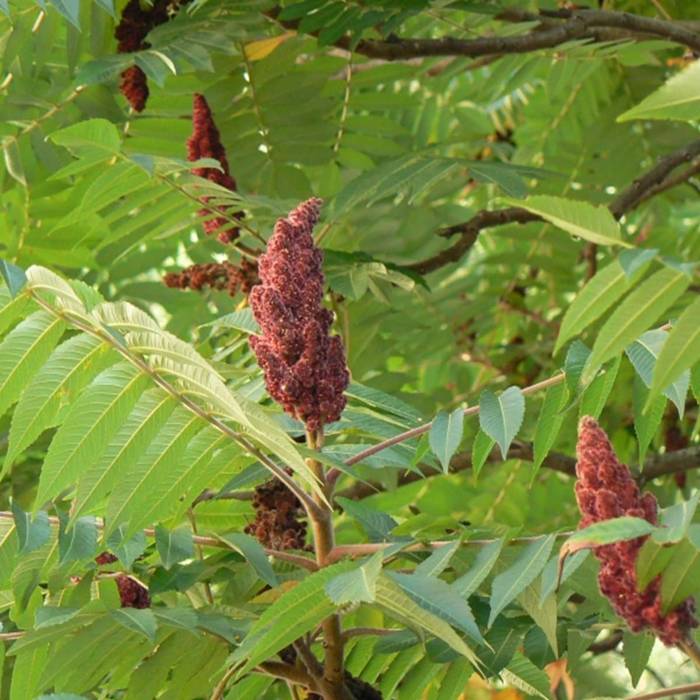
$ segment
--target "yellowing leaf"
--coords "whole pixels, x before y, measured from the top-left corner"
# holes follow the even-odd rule
[[[295,35],[295,32],[287,32],[284,34],[270,38],[251,42],[245,45],[244,49],[246,58],[251,61],[256,61],[264,59],[286,40]]]

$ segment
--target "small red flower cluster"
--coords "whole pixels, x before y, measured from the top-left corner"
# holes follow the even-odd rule
[[[225,149],[221,141],[219,130],[215,124],[211,110],[204,96],[196,93],[193,100],[193,132],[187,143],[189,161],[195,161],[201,158],[211,158],[219,161],[223,171],[213,168],[193,168],[193,173],[231,191],[237,191],[237,186],[235,180],[231,175]],[[204,221],[205,233],[210,234],[230,224],[228,219],[221,217],[215,217]],[[218,238],[223,243],[228,243],[237,238],[239,234],[239,227],[233,227],[219,233]],[[210,216],[211,212],[205,209],[200,211],[200,215],[204,217]],[[239,220],[243,216],[242,212],[237,212],[232,215]],[[202,203],[208,202],[208,197],[201,197]],[[220,211],[225,212],[224,207],[217,207]]]
[[[268,392],[289,413],[305,423],[308,430],[317,430],[325,424],[338,420],[347,402],[343,393],[348,386],[349,378],[341,338],[328,335],[333,317],[322,305],[324,282],[321,251],[314,244],[312,230],[319,217],[321,200],[314,198],[301,204],[286,217],[278,220],[265,252],[259,259],[259,273],[262,283],[254,287],[250,295],[250,304],[254,315],[262,330],[262,335],[251,337],[250,344],[264,373]]]
[[[262,484],[256,488],[253,503],[256,514],[255,520],[245,527],[245,532],[255,537],[264,546],[274,550],[301,549],[305,548],[306,524],[298,519],[302,512],[301,503],[293,493],[280,481],[275,478]]]
[[[652,493],[641,494],[627,467],[619,462],[606,434],[592,417],[583,417],[579,425],[576,473],[578,479],[574,489],[582,516],[579,527],[585,527],[597,522],[622,516],[632,516],[645,519],[652,524],[657,523],[657,502]],[[653,580],[642,593],[637,590],[636,561],[640,549],[646,539],[642,537],[634,540],[596,547],[594,551],[601,564],[598,580],[601,591],[610,601],[617,614],[623,618],[634,633],[648,627],[652,628],[657,636],[667,645],[677,644],[686,636],[688,629],[698,625],[693,616],[694,606],[691,597],[665,615],[661,612],[660,576]]]
[[[118,589],[121,603],[121,607],[128,607],[141,609],[150,608],[151,601],[148,589],[137,581],[125,574],[120,574],[115,579]],[[117,561],[117,557],[109,552],[104,552],[94,559],[98,565],[105,565]]]
[[[118,42],[117,53],[129,53],[149,48],[149,44],[143,40],[154,27],[164,23],[168,20],[168,10],[171,0],[154,0],[152,7],[145,9],[141,7],[140,0],[129,0],[122,13],[120,21],[115,30],[115,37]],[[120,90],[135,111],[140,112],[145,108],[149,93],[146,75],[140,67],[134,65],[122,72]]]
[[[168,273],[163,277],[163,281],[169,288],[188,289],[199,291],[206,287],[221,291],[227,291],[232,298],[240,291],[247,295],[251,290],[253,286],[259,283],[257,263],[246,259],[242,259],[239,267],[229,262],[194,264],[177,273],[173,272]]]

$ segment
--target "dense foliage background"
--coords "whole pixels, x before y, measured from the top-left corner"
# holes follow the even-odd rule
[[[0,492],[0,698],[299,698],[329,649],[327,619],[341,616],[346,671],[391,698],[625,697],[634,690],[698,681],[697,671],[682,651],[629,631],[596,586],[597,561],[587,547],[567,558],[558,587],[558,550],[580,519],[573,491],[578,418],[592,414],[607,431],[619,456],[666,510],[636,564],[643,581],[661,574],[663,605],[672,607],[700,589],[700,525],[695,525],[700,387],[700,138],[700,6],[681,0],[606,0],[593,10],[555,2],[384,1],[380,2],[198,0],[170,8],[133,53],[118,53],[114,33],[124,6],[111,0],[2,0],[0,4],[0,106],[4,160],[0,215],[0,333],[0,447],[4,462]],[[276,220],[313,195],[325,199],[315,237],[325,256],[326,301],[344,343],[352,379],[343,419],[326,427],[325,446],[315,455],[302,445],[304,428],[271,402],[247,338],[258,330],[243,290],[177,289],[161,279],[194,264],[251,261],[262,251]],[[320,511],[319,468],[332,506],[336,546],[317,568],[309,526],[305,546],[284,551],[243,531],[259,514],[271,467]],[[237,193],[194,175],[187,157],[194,93],[205,95],[221,134]],[[150,93],[142,111],[132,110],[119,89],[121,72],[139,66]],[[225,245],[203,231],[203,218],[220,213],[241,235]],[[628,522],[583,544],[647,534]],[[292,501],[292,522],[304,536],[303,513]],[[125,588],[144,603],[123,608]]]

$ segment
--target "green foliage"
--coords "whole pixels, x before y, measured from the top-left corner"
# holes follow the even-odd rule
[[[126,0],[0,0],[0,34],[3,173],[0,218],[0,700],[290,698],[285,672],[305,688],[338,643],[348,672],[397,700],[458,700],[504,688],[515,697],[548,697],[556,672],[574,683],[577,697],[619,696],[655,689],[651,673],[666,655],[650,634],[631,635],[598,588],[595,546],[645,537],[635,564],[640,591],[658,576],[664,612],[699,592],[698,455],[700,343],[697,141],[698,71],[694,3],[664,2],[665,20],[637,27],[662,9],[639,0],[607,4],[593,16],[536,18],[544,3],[433,2],[286,0],[280,4],[210,0],[170,7],[168,20],[148,31],[142,50],[117,54],[114,33]],[[315,237],[324,254],[325,296],[352,375],[343,417],[325,428],[320,451],[302,445],[304,426],[271,401],[248,341],[261,331],[242,290],[180,289],[163,285],[162,277],[193,265],[251,260],[260,255],[277,219],[312,195],[325,199]],[[659,524],[625,516],[579,530],[575,493],[576,422],[583,414],[597,417],[631,471],[660,502]],[[207,97],[238,191],[193,174],[192,168],[222,168],[217,159],[186,160],[194,92]],[[131,110],[120,91],[121,73],[132,65],[145,72],[150,95],[144,112]],[[601,627],[623,635],[622,655],[588,652]],[[201,226],[214,216],[240,228],[240,236],[224,247]],[[270,478],[281,478],[295,493],[280,508],[264,505]],[[306,531],[304,547],[291,552],[269,538],[273,524],[286,537]],[[121,606],[130,586],[147,599],[145,608]],[[577,29],[550,45],[551,26]],[[676,662],[663,679],[685,681]]]

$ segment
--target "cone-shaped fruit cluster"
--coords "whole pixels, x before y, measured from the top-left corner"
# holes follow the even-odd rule
[[[129,53],[148,48],[149,44],[144,41],[147,34],[156,26],[168,21],[170,0],[155,0],[150,8],[141,7],[140,0],[129,0],[122,12],[120,21],[115,30],[115,37],[118,42],[117,53]],[[134,65],[123,71],[121,77],[120,90],[135,111],[140,112],[145,108],[149,93],[146,75],[139,66]]]
[[[314,198],[301,204],[286,217],[278,220],[265,252],[259,259],[259,275],[262,283],[254,287],[250,295],[250,305],[263,334],[252,337],[250,343],[264,372],[268,392],[290,414],[305,423],[308,430],[315,431],[325,424],[338,420],[346,403],[343,393],[348,386],[349,378],[341,338],[329,335],[333,315],[322,306],[324,287],[321,251],[313,244],[312,229],[318,219],[321,200]]]
[[[203,95],[195,94],[193,100],[193,111],[192,116],[193,132],[187,143],[189,161],[195,161],[202,158],[211,158],[216,160],[220,163],[222,170],[206,167],[193,169],[194,174],[231,191],[237,191],[237,186],[235,180],[230,173],[226,152],[209,106]],[[211,218],[210,210],[204,209],[199,212],[204,217],[209,217],[203,223],[207,235],[219,230],[218,238],[223,243],[228,243],[239,236],[239,227],[232,227],[228,218],[220,217]],[[232,215],[237,218],[242,218],[243,214],[239,212]],[[201,201],[205,204],[209,198],[202,196]],[[224,207],[217,208],[224,213]],[[228,225],[229,229],[222,229]]]
[[[579,527],[585,527],[596,522],[623,516],[640,517],[655,525],[657,521],[657,500],[651,493],[641,494],[627,467],[619,462],[606,434],[592,417],[583,417],[579,425],[576,472],[578,480],[575,487],[577,500],[582,516]],[[601,591],[610,601],[617,614],[625,620],[632,631],[637,632],[649,626],[666,645],[676,644],[686,636],[688,629],[698,625],[693,616],[693,601],[689,598],[673,610],[663,615],[660,591],[661,579],[657,576],[642,593],[637,589],[636,562],[639,551],[646,538],[642,537],[634,540],[599,546],[594,551],[601,564],[598,581]]]
[[[151,601],[148,589],[143,585],[129,576],[124,574],[119,574],[115,579],[120,597],[121,607],[128,607],[141,609],[150,608]],[[117,557],[109,552],[104,552],[95,558],[96,564],[105,565],[117,561]]]
[[[167,273],[163,278],[165,285],[171,288],[188,289],[199,291],[206,287],[220,291],[225,291],[233,298],[239,291],[247,295],[255,284],[259,283],[256,262],[243,259],[238,267],[230,262],[216,263],[203,263],[195,264],[183,269],[179,273],[173,272]]]

